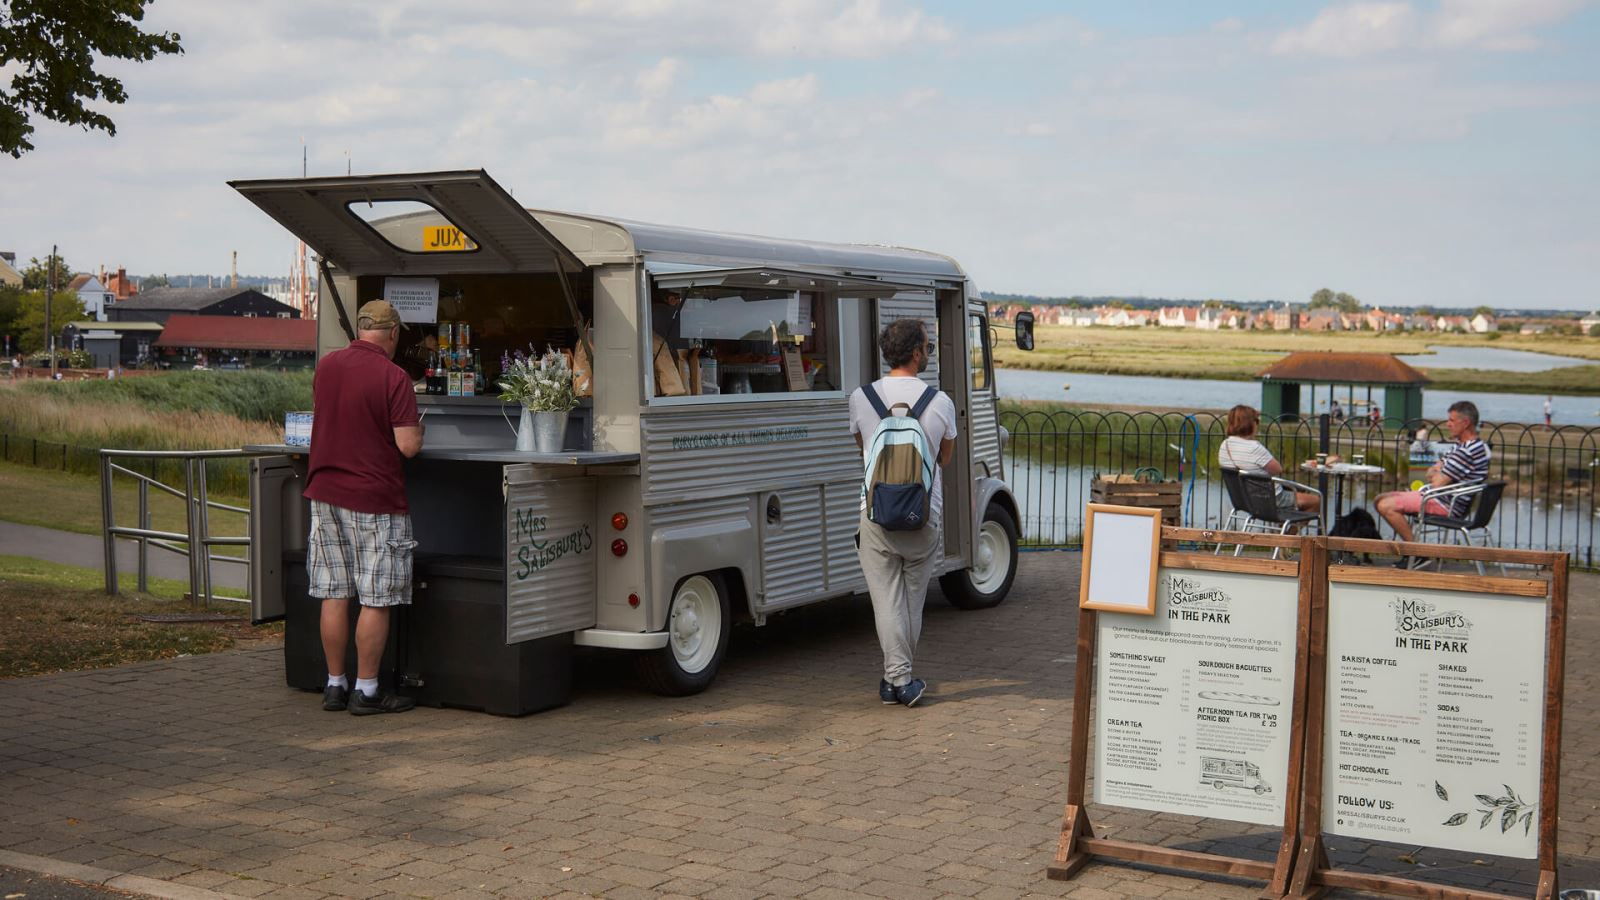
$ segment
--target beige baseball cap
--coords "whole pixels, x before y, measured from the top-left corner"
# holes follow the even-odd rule
[[[361,320],[366,319],[372,321],[372,330],[383,330],[403,325],[402,321],[397,311],[389,302],[380,299],[370,301],[362,305],[358,311],[357,326],[360,327]]]

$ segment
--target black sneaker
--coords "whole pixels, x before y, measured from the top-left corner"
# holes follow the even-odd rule
[[[879,693],[881,702],[886,705],[894,705],[899,703],[895,687],[890,684],[887,680],[880,680]]]
[[[1402,556],[1392,565],[1398,569],[1409,569],[1411,566],[1411,559],[1407,556]]]
[[[895,688],[897,700],[902,704],[908,707],[914,706],[924,695],[926,688],[925,682],[919,678],[915,678],[906,684]]]
[[[351,692],[348,704],[348,711],[354,715],[371,715],[387,713],[398,713],[411,710],[415,705],[415,699],[391,693],[381,693],[375,697],[369,696],[365,692],[357,690]]]
[[[344,711],[347,707],[349,690],[345,687],[337,685],[329,685],[325,687],[323,698],[323,709],[327,711]]]

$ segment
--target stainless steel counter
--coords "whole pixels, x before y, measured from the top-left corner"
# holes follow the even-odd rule
[[[425,445],[416,459],[516,464],[591,466],[638,464],[640,454],[599,451],[564,451],[556,453],[542,453],[530,451],[520,451],[510,448],[487,448],[475,445],[441,446]],[[310,448],[280,444],[245,446],[245,450],[296,456],[307,456]]]

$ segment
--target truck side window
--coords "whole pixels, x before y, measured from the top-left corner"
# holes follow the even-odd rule
[[[969,317],[969,366],[972,390],[988,390],[991,383],[991,356],[989,344],[989,334],[985,316],[972,313]]]
[[[678,361],[683,394],[693,396],[782,393],[793,390],[834,391],[838,376],[832,354],[830,311],[832,300],[822,293],[725,287],[693,287],[682,290],[656,290],[651,303],[651,330],[670,349],[670,357]],[[787,368],[798,367],[792,380]],[[658,381],[657,396],[664,396]]]

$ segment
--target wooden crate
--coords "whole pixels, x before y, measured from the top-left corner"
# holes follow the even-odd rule
[[[1119,474],[1115,475],[1097,475],[1091,484],[1091,502],[1118,505],[1160,509],[1163,525],[1179,525],[1183,498],[1181,481],[1173,480],[1158,482],[1137,482],[1133,475]]]

